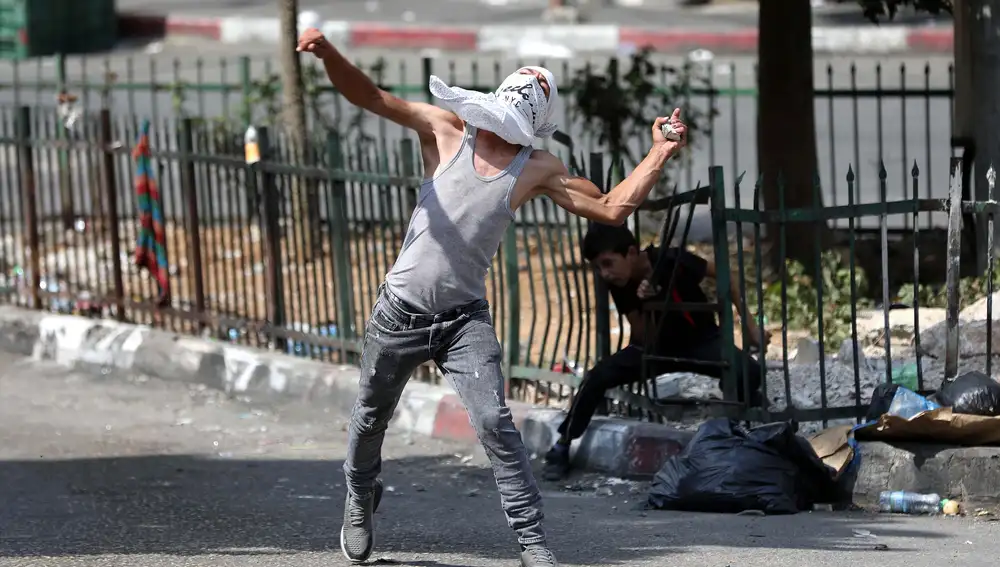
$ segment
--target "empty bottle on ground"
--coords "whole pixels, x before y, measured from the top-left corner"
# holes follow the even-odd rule
[[[880,495],[879,502],[881,512],[890,513],[913,514],[936,514],[940,512],[942,500],[938,494],[923,494],[900,491],[883,491]]]

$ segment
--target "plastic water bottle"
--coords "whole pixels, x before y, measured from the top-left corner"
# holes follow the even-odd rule
[[[910,363],[899,367],[894,367],[892,373],[892,383],[902,386],[912,391],[918,390],[918,380],[916,364]]]
[[[938,494],[923,494],[900,491],[883,491],[880,495],[879,502],[881,512],[888,513],[915,514],[936,514],[940,512],[942,500]]]

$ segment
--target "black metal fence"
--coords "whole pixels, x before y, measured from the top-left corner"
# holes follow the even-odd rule
[[[0,289],[6,302],[33,308],[117,318],[330,361],[352,362],[378,285],[396,257],[421,178],[415,146],[409,140],[356,147],[334,134],[312,142],[304,165],[293,165],[279,137],[259,132],[263,160],[250,166],[213,132],[213,124],[188,117],[153,124],[152,159],[164,200],[171,303],[157,307],[155,284],[130,261],[137,235],[134,165],[128,155],[139,131],[136,118],[103,111],[83,115],[69,136],[59,112],[20,107],[0,109]],[[875,382],[898,379],[913,363],[917,389],[934,388],[945,373],[956,371],[958,297],[969,300],[993,293],[993,275],[959,277],[963,218],[979,217],[991,228],[996,203],[963,201],[955,164],[948,198],[920,197],[927,182],[915,166],[908,173],[908,195],[890,200],[890,174],[883,168],[870,173],[880,179],[876,202],[855,202],[857,170],[851,167],[839,185],[848,204],[825,204],[816,183],[817,207],[760,211],[758,193],[770,189],[759,182],[746,209],[741,177],[727,188],[720,168],[711,169],[709,186],[647,203],[648,210],[668,211],[658,237],[688,233],[695,206],[709,205],[714,244],[698,251],[715,261],[719,275],[715,300],[725,338],[726,377],[741,360],[734,353],[747,329],[732,325],[729,277],[736,278],[741,296],[760,327],[771,329],[781,346],[761,349],[768,406],[752,411],[733,401],[733,381],[723,380],[724,410],[759,419],[827,420],[860,416]],[[551,202],[541,200],[525,205],[508,234],[488,276],[488,296],[506,355],[512,397],[563,408],[591,364],[627,343],[629,328],[581,257],[580,244],[587,222],[560,213]],[[657,395],[657,377],[647,376],[632,392],[611,392],[611,411],[657,419],[676,415],[676,402]],[[815,230],[815,261],[808,272],[795,262],[773,266],[768,258],[784,258],[788,238],[809,238]],[[593,153],[572,165],[604,189],[613,181],[602,153]],[[948,307],[945,341],[919,333],[930,307]],[[912,311],[912,343],[902,353],[893,341],[902,304]],[[797,339],[809,336],[819,343],[817,361],[810,367],[791,355]],[[948,216],[947,231],[928,231],[916,217],[933,212]],[[892,218],[909,217],[910,233],[888,230]],[[863,217],[876,219],[877,237],[858,229]],[[984,367],[990,371],[992,333],[987,323]],[[860,330],[858,321],[877,316],[883,324]],[[848,229],[824,233],[837,218]],[[880,282],[880,289],[865,290],[867,280]],[[992,321],[991,303],[983,320]]]
[[[854,201],[857,173],[849,166],[844,177],[845,205],[823,206],[818,177],[813,188],[814,206],[806,208],[785,208],[784,195],[790,190],[780,179],[769,189],[759,179],[754,188],[754,208],[728,207],[722,167],[714,167],[709,175],[717,282],[717,309],[723,338],[721,400],[722,412],[758,421],[789,419],[826,425],[830,420],[863,418],[878,383],[896,383],[925,394],[936,390],[963,370],[993,371],[993,296],[997,270],[993,248],[994,215],[1000,210],[994,198],[995,174],[992,169],[983,176],[990,190],[987,202],[963,200],[963,160],[955,157],[951,161],[948,199],[920,198],[921,172],[915,164],[909,173],[910,193],[901,199],[887,199],[888,173],[882,165],[876,172],[880,182],[880,200],[861,204]],[[746,392],[752,389],[747,357],[734,347],[748,335],[748,319],[778,335],[769,358],[766,348],[760,357],[760,377],[765,403],[759,409],[736,403],[737,375],[742,375]],[[987,265],[993,267],[981,274],[963,268],[963,219],[980,219],[988,234]],[[808,269],[793,259],[775,263],[773,259],[787,259],[790,238],[806,239],[814,243]],[[931,212],[947,214],[948,224],[945,234],[922,232],[916,216]],[[889,218],[911,216],[913,230],[904,238],[890,237]],[[863,216],[877,218],[878,238],[864,243],[856,227]],[[781,204],[777,210],[760,210],[760,191],[776,190]],[[734,326],[731,278],[735,278],[739,302],[747,306],[747,314]],[[646,376],[644,396],[658,399],[655,376]],[[837,218],[848,224],[846,234],[830,234],[829,228]],[[732,185],[736,203],[740,203],[742,175]],[[877,274],[877,288],[869,288],[865,272]],[[690,401],[659,398],[661,406]],[[625,398],[649,412],[650,404]]]

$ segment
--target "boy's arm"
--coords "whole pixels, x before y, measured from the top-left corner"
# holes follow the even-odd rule
[[[645,334],[645,320],[641,311],[634,310],[625,315],[630,325],[630,333],[629,346],[641,346],[644,344]]]

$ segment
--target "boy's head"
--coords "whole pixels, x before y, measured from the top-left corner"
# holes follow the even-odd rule
[[[638,241],[630,230],[625,226],[614,226],[598,224],[594,224],[585,235],[582,245],[582,253],[585,259],[596,267],[601,278],[609,284],[620,287],[637,278],[642,273],[641,259]]]

